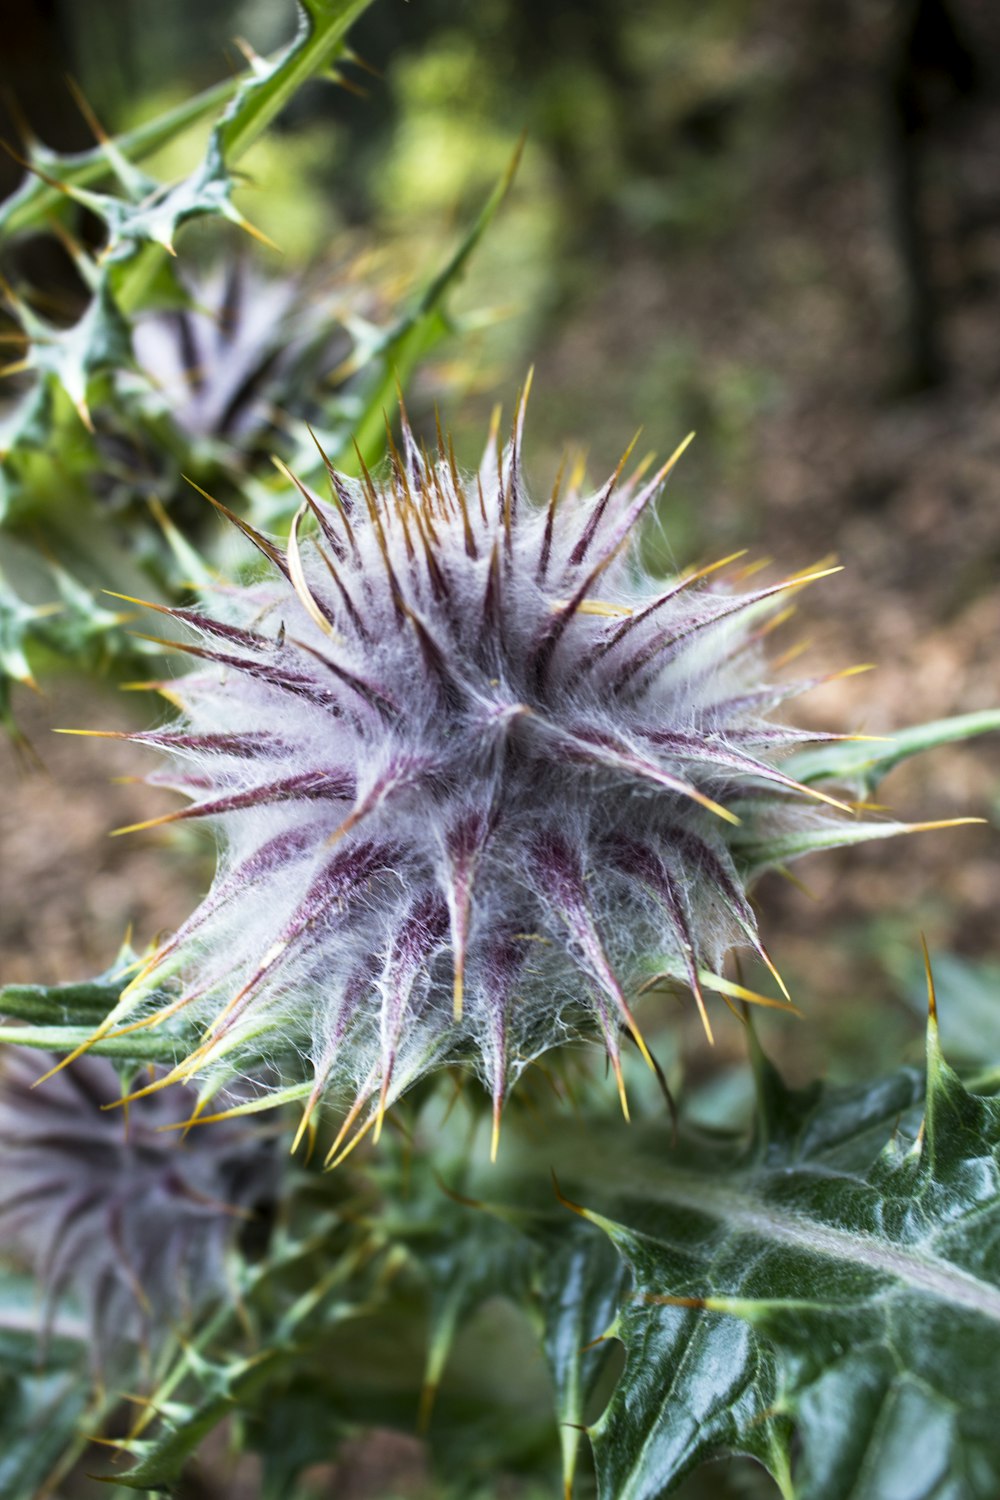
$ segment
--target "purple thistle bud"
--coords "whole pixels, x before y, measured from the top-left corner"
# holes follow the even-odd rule
[[[735,991],[720,975],[727,950],[748,943],[769,965],[746,894],[746,832],[831,824],[830,799],[789,779],[775,762],[811,737],[764,718],[792,690],[770,682],[760,646],[762,620],[816,573],[743,594],[719,582],[720,563],[659,586],[643,572],[634,541],[638,526],[683,448],[647,482],[617,473],[592,497],[554,492],[547,509],[533,508],[524,490],[520,458],[523,400],[506,451],[491,442],[478,476],[463,480],[443,443],[432,460],[406,424],[384,481],[346,479],[329,467],[330,500],[306,492],[284,549],[239,523],[269,561],[269,581],[244,590],[226,588],[200,612],[172,611],[195,637],[180,647],[201,665],[171,687],[186,713],[179,727],[135,737],[167,752],[191,805],[156,822],[205,817],[217,828],[221,850],[215,883],[201,906],[128,988],[104,1028],[186,1009],[204,1028],[204,1040],[174,1075],[223,1082],[267,1056],[310,1112],[327,1093],[351,1104],[346,1125],[380,1126],[384,1108],[434,1065],[463,1060],[479,1071],[498,1117],[508,1090],[530,1060],[572,1034],[600,1038],[621,1084],[620,1038],[629,1034],[646,1054],[631,1005],[654,972],[690,985],[709,1031],[703,989]]]
[[[242,1226],[274,1196],[277,1169],[273,1143],[241,1122],[193,1133],[183,1140],[174,1128],[191,1115],[191,1091],[177,1088],[137,1100],[127,1111],[108,1109],[120,1099],[119,1077],[108,1060],[92,1056],[77,1058],[35,1089],[41,1071],[56,1060],[27,1048],[7,1047],[0,1052],[0,1149],[4,1161],[0,1193],[0,1236],[6,1251],[26,1261],[36,1275],[45,1300],[45,1329],[51,1326],[59,1305],[68,1297],[87,1315],[94,1368],[116,1361],[130,1345],[158,1342],[172,1325],[180,1327],[226,1289],[225,1257]]]

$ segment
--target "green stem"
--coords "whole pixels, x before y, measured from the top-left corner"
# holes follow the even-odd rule
[[[304,23],[298,35],[278,64],[246,87],[239,107],[234,109],[231,120],[222,120],[220,127],[220,141],[227,164],[232,164],[246,151],[307,79],[323,70],[338,53],[346,33],[355,20],[371,4],[373,0],[335,0],[330,13],[320,16],[317,0],[307,6],[313,24]]]

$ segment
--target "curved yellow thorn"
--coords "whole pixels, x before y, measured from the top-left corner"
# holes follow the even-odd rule
[[[767,619],[754,634],[752,638],[756,640],[762,640],[779,629],[798,614],[798,605],[790,604]],[[807,643],[803,643],[792,648],[792,652],[772,659],[770,664],[773,668],[784,664],[787,655],[798,655]]]
[[[622,1008],[629,1032],[642,1057],[651,1071],[656,1073],[656,1065],[638,1025],[629,1007],[623,1003]]]
[[[818,903],[820,898],[814,890],[809,887],[803,879],[788,869],[788,865],[776,865],[773,870],[809,900],[814,903]]]
[[[735,814],[698,791],[696,788],[692,788],[683,793],[717,816],[735,826],[739,826],[742,820]]]
[[[859,675],[876,669],[877,663],[862,663],[841,669],[823,679],[824,683],[843,680],[855,675]]]
[[[834,552],[829,552],[818,559],[813,563],[791,575],[792,578],[800,578],[816,572],[816,570],[833,568],[838,565],[838,554]]]
[[[806,637],[792,645],[789,649],[772,659],[769,664],[772,671],[781,671],[807,652],[813,646],[813,637]],[[761,637],[768,632],[761,631]]]
[[[332,1165],[332,1160],[336,1155],[341,1144],[351,1127],[370,1097],[370,1088],[376,1071],[372,1069],[354,1104],[344,1120],[324,1160],[324,1166],[328,1167]]]
[[[462,1020],[464,1001],[464,952],[455,954],[453,986],[453,1018],[456,1022]]]
[[[374,1122],[375,1127],[373,1137],[373,1144],[377,1144],[380,1139],[385,1116],[388,1092],[390,1086],[392,1070],[390,1066],[389,1071],[383,1076]]]
[[[490,1158],[491,1164],[495,1164],[498,1158],[501,1118],[501,1102],[494,1099],[490,1149]]]
[[[165,1075],[140,1089],[134,1091],[129,1094],[101,1106],[102,1111],[107,1111],[129,1105],[136,1100],[149,1095],[173,1084],[184,1081],[184,1069],[189,1059],[183,1063],[176,1066]]]
[[[123,1037],[139,1030],[154,1027],[178,1012],[194,1000],[196,995],[186,995],[153,1012],[151,1015],[117,1028],[108,1034],[112,1040]]]
[[[263,245],[279,254],[285,254],[281,246],[251,222],[230,203],[224,202],[221,206],[221,213],[239,228]],[[165,244],[165,248],[172,254],[177,254],[170,246]]]
[[[192,1112],[187,1121],[183,1122],[182,1139],[185,1139],[190,1130],[198,1123],[207,1123],[208,1117],[204,1117],[204,1110],[208,1107],[209,1099],[206,1097],[198,1099]],[[162,1125],[159,1129],[163,1129]]]
[[[165,814],[129,825],[122,826],[110,831],[109,836],[116,837],[165,825],[184,818],[188,809],[181,809],[177,811]]]
[[[289,1149],[289,1155],[295,1155],[309,1125],[314,1110],[318,1101],[318,1094],[314,1093],[307,1102],[304,1112]]]
[[[709,1045],[714,1046],[714,1036],[701,990],[700,986],[692,988],[702,1025]]]
[[[92,737],[125,740],[131,739],[133,735],[123,731],[106,731],[78,728],[53,728],[52,732],[59,734],[86,737]]]
[[[97,1042],[105,1038],[113,1023],[107,1018],[91,1036],[75,1048],[55,1065],[31,1084],[30,1088],[36,1088],[57,1074],[86,1052]]]
[[[635,613],[635,609],[630,606],[610,604],[604,601],[583,599],[576,607],[576,613],[609,618],[629,618]],[[559,613],[567,607],[569,601],[565,599],[555,599],[550,602],[549,608],[551,613]]]
[[[330,636],[334,635],[333,626],[323,613],[309,588],[303,568],[298,533],[298,528],[309,506],[304,501],[295,514],[289,532],[286,554],[292,583],[296,593],[307,613],[323,634]]]
[[[929,1027],[936,1031],[938,1022],[936,989],[932,970],[928,946],[925,935],[922,931],[920,936],[928,993],[928,1017]]]
[[[744,548],[728,555],[712,563],[693,570],[684,570],[680,575],[678,581],[688,585],[694,582],[700,581],[743,557],[747,554],[748,549]]]
[[[209,1115],[202,1114],[201,1110],[207,1106],[209,1100],[200,1101],[191,1116],[185,1121],[168,1123],[157,1127],[157,1132],[162,1133],[180,1130],[186,1132],[195,1126],[203,1126],[278,1108],[294,1096],[294,1090],[283,1090],[280,1094],[260,1096]]]
[[[613,1054],[609,1052],[608,1056],[615,1075],[618,1094],[623,1116],[626,1122],[630,1124],[630,1114],[620,1058],[617,1054]]]
[[[857,806],[835,798],[812,787],[795,781],[794,787],[800,794],[811,797],[829,805],[840,811],[853,815],[857,812]]]
[[[170,617],[174,617],[176,611],[171,607],[137,597],[127,595],[105,588],[100,591],[109,596],[144,608],[148,608]]]
[[[119,684],[119,690],[124,692],[141,691],[156,692],[174,707],[183,712],[185,706],[180,693],[165,682],[161,681],[150,680],[148,681],[136,681]]]
[[[764,963],[770,973],[781,990],[784,997],[788,1002],[792,1003],[788,989],[779,971],[762,945],[753,949]]]
[[[989,820],[982,817],[960,817],[949,819],[921,822],[904,825],[902,832],[911,833],[940,830],[966,825],[987,824]]]
[[[329,1170],[334,1170],[360,1143],[371,1129],[375,1122],[376,1117],[372,1115],[339,1154],[330,1164]]]
[[[765,996],[705,969],[699,969],[698,974],[700,981],[707,988],[725,997],[734,998],[750,1003],[791,1013],[801,1018],[802,1011],[789,1000]]]
[[[128,984],[124,987],[119,996],[119,1004],[139,988],[173,950],[173,941],[171,940],[160,949],[141,967],[139,971]]]
[[[792,575],[784,581],[781,587],[792,589],[803,587],[845,570],[842,564],[811,571],[805,571],[801,573]]]

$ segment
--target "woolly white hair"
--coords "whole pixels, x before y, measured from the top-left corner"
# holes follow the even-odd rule
[[[733,558],[655,585],[633,545],[637,527],[686,443],[651,479],[617,472],[592,496],[555,489],[546,509],[529,504],[521,471],[522,399],[509,446],[501,453],[493,432],[479,476],[464,480],[442,440],[435,459],[416,443],[406,419],[384,481],[346,479],[328,465],[331,499],[303,496],[285,547],[227,513],[268,559],[269,578],[248,588],[224,588],[202,609],[167,610],[194,638],[178,646],[202,665],[170,687],[185,716],[180,724],[131,737],[168,754],[171,767],[150,777],[194,799],[158,822],[205,818],[220,835],[218,874],[202,904],[133,981],[100,1031],[167,1023],[185,1011],[204,1027],[203,1039],[168,1079],[201,1075],[208,1089],[269,1059],[284,1069],[284,1096],[306,1100],[303,1126],[323,1095],[348,1096],[343,1131],[380,1127],[384,1108],[434,1065],[465,1060],[479,1072],[493,1100],[495,1130],[507,1091],[527,1062],[572,1032],[599,1036],[621,1085],[620,1040],[625,1033],[647,1054],[629,999],[654,971],[688,984],[710,1031],[703,991],[748,995],[720,974],[726,950],[747,943],[769,964],[744,887],[736,824],[789,829],[811,816],[830,821],[829,798],[788,778],[775,764],[783,752],[817,736],[769,722],[767,713],[805,685],[777,686],[768,677],[760,646],[770,610],[821,572],[740,593],[718,580]]]

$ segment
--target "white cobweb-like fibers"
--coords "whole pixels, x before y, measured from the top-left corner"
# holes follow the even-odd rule
[[[203,818],[216,827],[221,851],[214,884],[201,905],[131,984],[102,1030],[196,1018],[203,1038],[171,1077],[201,1076],[209,1089],[268,1060],[309,1113],[326,1094],[348,1102],[347,1124],[380,1127],[384,1107],[433,1066],[463,1060],[480,1073],[498,1114],[525,1062],[574,1033],[598,1037],[619,1079],[622,1036],[646,1049],[631,1008],[641,981],[657,971],[689,985],[706,1021],[704,990],[724,988],[722,958],[733,944],[749,944],[765,959],[732,836],[742,818],[782,828],[836,816],[778,769],[781,755],[812,736],[772,723],[767,714],[793,691],[769,680],[760,644],[768,614],[809,577],[737,593],[718,566],[657,583],[643,572],[633,540],[671,464],[646,481],[617,474],[588,498],[572,491],[537,509],[526,497],[521,465],[522,402],[508,448],[491,443],[478,476],[464,480],[446,448],[429,458],[406,426],[383,481],[346,479],[330,469],[330,499],[306,493],[286,547],[249,532],[269,562],[269,578],[248,588],[225,587],[199,610],[174,610],[196,669],[170,685],[183,720],[133,737],[166,753],[169,768],[151,777],[193,799],[169,819]]]

